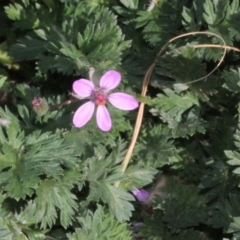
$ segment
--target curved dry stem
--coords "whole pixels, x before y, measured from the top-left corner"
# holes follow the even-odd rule
[[[224,47],[227,46],[225,41],[224,40],[220,35],[210,32],[192,32],[184,34],[178,36],[171,39],[162,47],[157,56],[160,56],[163,51],[168,45],[170,43],[178,39],[186,37],[192,35],[211,35],[216,37],[220,39],[223,43],[223,45]],[[202,80],[209,76],[214,72],[216,71],[219,66],[220,66],[224,59],[227,51],[227,49],[225,48],[223,48],[224,50],[223,54],[221,58],[216,66],[211,72],[206,75],[202,77],[189,82],[183,84],[188,84],[197,82]]]
[[[235,47],[224,45],[212,44],[196,44],[198,45],[193,45],[193,48],[220,48],[224,49],[225,48],[227,50],[232,50],[238,52],[240,52],[240,49],[239,49]]]
[[[139,132],[141,125],[143,117],[145,103],[141,102],[139,108],[137,117],[133,134],[132,140],[124,159],[122,163],[123,167],[122,168],[122,172],[125,172],[126,169],[130,160],[132,153],[134,149]],[[150,67],[145,75],[144,80],[145,81],[148,83],[150,80],[153,70],[155,66],[155,63],[153,63]],[[142,91],[142,96],[145,96],[147,91],[148,84],[143,84]],[[120,185],[119,184],[119,182],[114,185],[116,186]]]
[[[124,173],[126,170],[131,158],[140,130],[143,117],[145,103],[141,103],[138,112],[135,125],[132,139],[124,159],[122,163],[122,172]],[[205,78],[213,73],[219,67],[223,60],[226,54],[227,49],[228,49],[226,44],[223,38],[220,36],[214,33],[208,32],[190,32],[192,33],[188,33],[180,35],[169,40],[160,50],[157,55],[157,57],[161,55],[164,50],[168,45],[170,43],[178,39],[186,37],[192,35],[211,35],[216,37],[220,39],[223,43],[224,44],[219,46],[224,49],[223,55],[217,65],[210,73],[203,77],[192,81],[187,83],[190,83],[198,81],[199,81]],[[150,66],[146,73],[143,81],[142,90],[142,96],[145,96],[147,92],[149,82],[152,75],[152,73],[156,64],[156,58],[154,62],[151,66]],[[116,182],[115,185],[117,187],[119,186],[120,182]]]
[[[194,48],[206,48],[210,47],[211,48],[220,48],[224,49],[224,52],[220,60],[214,69],[209,73],[203,77],[200,78],[195,80],[184,83],[181,84],[189,84],[197,82],[202,80],[206,78],[212,74],[212,73],[216,71],[219,66],[220,66],[223,61],[225,57],[227,49],[228,50],[233,50],[239,52],[240,52],[240,49],[233,47],[225,45],[208,44],[201,44],[197,45],[193,45]]]

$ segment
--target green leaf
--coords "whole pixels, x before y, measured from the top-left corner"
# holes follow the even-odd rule
[[[173,118],[175,121],[180,122],[182,118],[182,114],[187,110],[193,106],[195,105],[199,105],[198,101],[191,93],[183,94],[182,95],[174,93],[173,91],[169,89],[165,89],[164,91],[165,95],[161,94],[157,94],[157,98],[153,99],[154,107],[155,108],[151,111],[153,112],[157,110],[160,111],[160,116],[163,121],[166,122],[170,123],[170,119]]]
[[[240,165],[240,154],[238,152],[234,151],[229,151],[228,150],[224,151],[224,152],[228,159],[232,159],[226,162],[230,165],[234,165],[232,166],[236,165]]]
[[[237,194],[229,194],[228,198],[223,201],[219,202],[215,207],[213,211],[213,213],[209,223],[215,228],[223,228],[223,233],[228,233],[239,232],[239,216],[240,212],[238,196]]]
[[[63,138],[59,137],[48,132],[42,133],[39,131],[35,131],[28,135],[21,131],[20,127],[16,119],[12,118],[12,114],[7,110],[0,109],[0,113],[4,117],[11,119],[11,122],[5,131],[0,125],[0,138],[1,142],[0,144],[1,148],[0,155],[0,175],[1,183],[5,185],[1,186],[8,192],[8,195],[18,200],[27,196],[25,195],[31,196],[37,187],[40,180],[40,176],[47,176],[56,179],[60,179],[65,169],[76,168],[78,160],[75,156],[74,151],[71,144],[65,142]]]
[[[44,52],[48,44],[47,42],[40,40],[34,39],[30,37],[27,37],[23,39],[18,43],[14,45],[10,48],[9,54],[14,57],[15,61],[29,60],[38,59],[41,53],[42,54]]]
[[[53,20],[55,16],[56,15],[54,11],[50,11],[41,4],[36,1],[30,3],[28,0],[24,0],[20,2],[22,4],[16,3],[8,5],[10,6],[5,7],[5,11],[9,18],[16,21],[13,26],[18,29],[25,30],[36,29],[41,27],[42,26],[46,27],[47,26],[52,23]]]
[[[63,227],[66,228],[71,224],[74,214],[75,210],[77,209],[76,196],[70,192],[70,188],[72,187],[65,184],[57,181],[51,180],[44,180],[39,187],[36,192],[37,196],[33,204],[29,204],[25,211],[28,217],[34,220],[35,223],[40,223],[41,228],[53,227],[52,226],[56,221],[58,216],[57,212],[60,211],[60,221]],[[29,208],[34,211],[28,211]]]
[[[214,24],[216,20],[216,16],[214,12],[214,7],[213,3],[209,0],[206,0],[204,4],[204,8],[205,12],[203,15],[205,20],[208,24]]]
[[[163,46],[170,38],[177,35],[179,28],[182,27],[181,21],[182,19],[182,9],[186,4],[186,0],[182,0],[176,1],[174,0],[173,2],[165,1],[160,1],[156,3],[152,11],[139,11],[139,16],[136,20],[137,27],[143,27],[143,37],[150,45],[155,47],[161,45]],[[171,20],[171,28],[169,28],[169,23]]]
[[[239,1],[235,0],[233,0],[231,4],[230,3],[227,9],[226,20],[229,32],[230,32],[231,37],[232,37],[237,40],[239,40],[240,39],[240,35],[239,30],[237,24],[238,26],[239,14],[240,7],[239,5]]]
[[[74,73],[80,74],[85,73],[89,66],[92,65],[97,69],[101,71],[114,67],[120,64],[121,60],[121,55],[124,50],[130,47],[131,41],[123,41],[124,37],[120,28],[117,24],[116,17],[109,9],[102,7],[91,8],[81,2],[72,2],[71,5],[65,4],[62,10],[63,12],[61,17],[56,15],[54,11],[43,10],[37,3],[35,7],[27,7],[24,11],[25,14],[30,14],[29,25],[32,24],[31,28],[38,28],[31,37],[29,36],[24,37],[20,42],[11,46],[10,53],[16,61],[29,60],[37,60],[38,69],[44,73],[50,70],[52,72],[59,72],[70,75]],[[21,26],[25,24],[20,21],[19,24]],[[42,28],[37,24],[43,24]],[[31,12],[36,12],[36,14],[31,14]],[[36,8],[37,11],[32,10]]]
[[[192,47],[191,42],[178,48],[176,47],[169,53],[163,56],[158,58],[156,70],[159,74],[172,78],[177,82],[174,83],[180,83],[182,84],[193,81],[202,77],[206,76],[206,64],[201,62],[203,57],[201,51],[197,50]],[[222,52],[218,50],[217,52],[222,54]]]
[[[229,70],[231,71],[224,71],[222,74],[222,78],[223,78],[225,82],[222,86],[233,92],[240,92],[240,68],[236,69],[238,70],[232,69]]]
[[[0,75],[0,88],[2,88],[6,80],[7,80],[7,76]]]
[[[14,4],[9,4],[9,6],[5,7],[5,11],[8,17],[12,20],[20,20],[21,18],[21,14],[23,11],[23,6],[19,5],[21,4],[16,3]]]
[[[206,132],[207,122],[200,118],[200,115],[199,110],[197,107],[193,107],[187,114],[184,114],[180,123],[179,123],[173,120],[171,124],[169,122],[169,127],[173,129],[172,131],[173,135],[175,138],[180,137],[186,137],[191,136],[198,132],[203,133],[205,133]]]
[[[123,5],[127,8],[132,9],[136,9],[138,5],[138,0],[120,0]]]
[[[240,167],[236,168],[233,170],[233,174],[234,173],[238,175],[240,174]]]
[[[134,197],[130,194],[123,190],[119,188],[117,188],[106,182],[96,182],[91,181],[90,184],[90,193],[88,197],[89,202],[90,201],[98,201],[98,199],[102,199],[100,200],[107,204],[108,204],[111,214],[117,218],[120,222],[128,220],[131,216],[131,213],[134,209],[132,205],[129,201],[133,201]]]
[[[112,215],[105,211],[104,210],[99,204],[97,210],[93,213],[89,211],[88,211],[86,216],[84,217],[79,218],[79,222],[80,222],[82,227],[80,228],[76,228],[76,229],[75,233],[67,235],[69,240],[79,240],[77,239],[86,240],[92,239],[107,240],[128,240],[132,239],[131,237],[131,233],[128,229],[128,227],[126,223],[119,223]]]
[[[171,201],[164,201],[163,206],[165,213],[163,220],[167,222],[168,226],[173,230],[171,231],[176,231],[181,228],[188,228],[194,226],[198,226],[200,222],[205,221],[207,216],[205,211],[204,211],[206,203],[204,196],[199,195],[197,188],[188,187],[181,184],[174,180],[170,183],[171,187],[170,197]]]
[[[194,13],[189,9],[185,7],[183,7],[183,10],[182,15],[184,19],[182,22],[187,31],[195,31],[197,30],[197,26],[198,26],[195,22],[195,20]]]
[[[203,16],[205,20],[209,25],[213,25],[217,24],[221,21],[222,21],[225,15],[225,12],[229,2],[228,0],[215,0],[213,1],[209,0],[205,0],[204,7],[205,13],[203,13]]]
[[[98,201],[100,200],[108,205],[110,209],[111,214],[113,215],[120,221],[128,220],[130,218],[133,207],[130,201],[134,201],[134,197],[129,193],[122,189],[113,186],[114,183],[123,179],[127,177],[121,173],[120,168],[122,166],[116,166],[117,163],[119,163],[120,157],[123,153],[125,144],[120,141],[119,144],[120,144],[116,150],[105,159],[106,150],[100,147],[95,150],[95,158],[90,159],[84,163],[88,166],[87,179],[89,182],[90,188],[90,192],[88,196],[88,201]]]
[[[177,152],[177,149],[172,138],[172,135],[170,129],[169,129],[163,125],[159,125],[147,131],[148,132],[146,137],[147,141],[143,140],[141,148],[138,153],[133,157],[136,157],[139,162],[144,162],[145,165],[149,167],[153,167],[157,168],[162,167],[166,165],[171,165],[178,162],[183,161]]]
[[[19,218],[19,215],[15,216],[14,215],[10,216],[6,216],[0,217],[0,236],[1,240],[44,240],[46,236],[45,237],[44,231],[30,229],[29,227],[32,223],[33,222],[29,223],[29,219],[24,220],[26,221],[20,221],[23,219]]]
[[[128,177],[125,184],[125,180],[124,179],[121,183],[121,185],[127,184],[126,185],[130,184],[134,187],[137,188],[141,188],[146,185],[150,184],[153,180],[154,179],[154,175],[158,173],[157,172],[154,168],[141,167],[140,165],[135,165],[133,166],[129,166],[127,170],[126,169],[126,173]]]
[[[175,234],[167,233],[164,235],[164,240],[185,240],[200,239],[202,235],[202,233],[198,231],[196,231],[192,229],[188,229],[188,230],[181,231],[179,234]]]
[[[240,232],[240,217],[233,217],[233,222],[230,224],[228,229],[227,232],[231,233],[232,232],[236,232],[236,231]]]
[[[234,151],[226,151],[228,150],[224,151],[225,154],[228,159],[230,159],[230,160],[226,162],[230,165],[236,166],[240,166],[240,154],[238,152]],[[240,167],[236,167],[233,171],[234,174],[240,175]]]

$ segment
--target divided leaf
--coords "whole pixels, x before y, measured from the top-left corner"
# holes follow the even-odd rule
[[[104,240],[128,240],[132,239],[131,236],[131,232],[129,231],[126,223],[119,223],[111,214],[107,213],[104,208],[99,205],[98,204],[97,210],[93,213],[90,211],[88,211],[86,216],[84,217],[79,218],[79,221],[82,227],[80,228],[76,228],[76,232],[72,234],[67,235],[69,240],[80,240],[78,239],[85,240],[93,239]]]

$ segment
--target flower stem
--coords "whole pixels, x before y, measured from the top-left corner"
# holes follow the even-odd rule
[[[69,100],[68,100],[58,104],[55,104],[49,107],[50,111],[51,110],[58,108],[62,106],[68,105],[75,102],[79,101],[79,99],[71,99]]]

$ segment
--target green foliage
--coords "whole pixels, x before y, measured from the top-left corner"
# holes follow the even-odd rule
[[[128,177],[128,179],[126,179],[126,184],[124,180],[120,181],[127,186],[130,185],[132,185],[137,188],[141,188],[148,184],[150,184],[153,180],[154,175],[158,172],[153,168],[151,167],[147,168],[146,166],[132,165],[133,166],[128,166],[130,167],[126,170],[126,174]]]
[[[224,85],[227,89],[231,91],[236,93],[240,91],[239,80],[240,74],[239,76],[240,72],[240,69],[238,68],[237,70],[233,69],[231,69],[228,71],[224,71],[222,75],[223,79],[227,80],[226,81]]]
[[[49,0],[3,1],[0,11],[0,162],[0,238],[5,240],[78,239],[150,239],[154,240],[201,239],[221,239],[232,240],[239,239],[240,233],[239,185],[240,165],[239,95],[240,91],[239,55],[235,48],[239,46],[240,36],[239,24],[240,14],[239,0],[206,0],[202,1],[182,0],[141,1],[135,0],[88,0],[83,1],[73,0],[59,1]],[[129,93],[145,104],[143,120],[133,155],[125,172],[122,171],[122,162],[132,139],[137,111],[123,111],[107,104],[112,120],[112,129],[108,132],[101,132],[96,123],[96,114],[82,129],[75,128],[72,123],[73,114],[87,99],[74,99],[72,92],[72,81],[82,78],[88,79],[93,66],[99,76],[113,68],[121,72],[122,80],[116,91]],[[201,80],[218,65],[223,53],[223,41],[212,35],[192,34],[171,42],[158,57],[159,50],[173,37],[199,30],[214,33],[222,37],[228,46],[226,57],[216,71],[206,78]],[[140,96],[144,75],[154,61],[155,65],[146,96]],[[146,202],[140,202],[131,191],[142,188],[150,192]],[[36,110],[35,99],[42,99],[42,105]]]
[[[99,204],[97,210],[93,213],[89,211],[88,210],[87,214],[85,218],[81,217],[79,219],[79,223],[80,221],[82,227],[81,228],[77,228],[75,233],[67,235],[69,240],[87,239],[112,240],[114,239],[119,240],[124,239],[128,240],[132,239],[131,237],[131,233],[127,228],[127,224],[125,223],[120,223],[113,218],[111,214],[107,213]]]
[[[216,25],[222,21],[224,17],[224,13],[226,9],[228,1],[228,0],[223,1],[219,1],[211,2],[210,0],[206,0],[204,4],[204,8],[205,12],[204,11],[203,16],[206,22],[210,25]]]
[[[161,115],[163,119],[164,122],[172,123],[170,119],[172,119],[179,122],[183,113],[195,105],[197,106],[198,102],[196,98],[190,94],[186,94],[183,96],[175,94],[172,90],[168,89],[164,90],[165,95],[161,94],[157,95],[157,99],[154,99],[154,105],[155,103],[157,109],[161,109],[162,113]]]
[[[168,127],[172,130],[172,134],[174,138],[179,137],[184,137],[191,136],[197,132],[205,133],[206,122],[200,118],[200,114],[199,103],[196,97],[189,93],[175,93],[171,90],[166,88],[164,91],[165,95],[161,94],[157,94],[157,98],[153,99],[153,104],[154,108],[151,111],[153,115],[159,116],[162,121],[168,123]]]
[[[182,83],[189,82],[189,81],[197,79],[206,75],[206,65],[202,63],[201,58],[202,53],[200,52],[196,52],[193,47],[189,44],[188,45],[172,51],[171,54],[168,54],[158,60],[158,63],[157,70],[161,75],[165,75],[169,77],[173,78],[178,82]]]
[[[110,212],[117,217],[118,221],[128,220],[131,215],[131,211],[133,210],[133,205],[128,201],[133,201],[134,199],[132,195],[124,191],[113,186],[114,182],[115,182],[125,178],[121,175],[119,169],[116,165],[122,158],[124,152],[122,143],[120,142],[116,152],[112,154],[107,158],[105,158],[105,151],[100,148],[95,150],[95,157],[88,160],[86,164],[88,165],[88,173],[86,178],[89,182],[90,186],[90,192],[88,197],[88,201],[94,201],[98,202],[100,200],[109,205]]]
[[[238,151],[235,151],[225,150],[225,154],[229,161],[227,161],[228,164],[236,167],[233,171],[234,174],[239,175],[240,173],[240,156],[239,152],[240,144],[240,131],[236,129],[236,132],[234,136],[235,142],[234,142],[236,147]],[[240,126],[238,122],[238,128],[239,130],[239,125]]]
[[[197,231],[196,231],[189,229],[191,230],[188,230],[184,231],[179,234],[177,234],[173,235],[169,233],[164,236],[164,239],[169,240],[183,240],[200,239],[201,237],[201,233]]]
[[[233,239],[237,239],[238,238],[240,229],[239,228],[239,211],[238,196],[235,194],[230,194],[228,199],[223,203],[220,203],[217,207],[216,205],[214,213],[210,221],[213,226],[217,228],[222,227],[223,227],[224,231],[224,232],[233,234]]]
[[[26,27],[20,15],[28,16],[29,12],[34,14],[34,16],[26,19],[29,25],[27,28],[32,30],[31,34],[22,38],[19,43],[14,44],[10,49],[10,53],[17,61],[26,60],[37,60],[38,67],[41,72],[55,71],[70,75],[71,74],[78,74],[86,69],[91,65],[95,66],[97,69],[101,70],[115,66],[120,63],[120,56],[122,51],[129,47],[129,41],[123,41],[123,36],[120,29],[116,24],[116,18],[108,9],[100,7],[93,9],[89,7],[85,7],[83,3],[74,3],[65,5],[60,16],[45,8],[36,3],[36,8],[40,8],[41,12],[37,12],[32,9],[32,5],[22,6],[20,4],[10,5],[6,8],[6,12],[11,19],[15,20],[19,20],[18,25]],[[38,26],[35,26],[37,22],[42,24]],[[86,19],[90,20],[88,23]]]
[[[189,187],[183,186],[176,182],[172,182],[170,186],[169,200],[165,200],[163,204],[164,212],[165,210],[165,215],[163,219],[171,229],[172,232],[178,232],[179,228],[185,228],[189,227],[198,226],[200,222],[204,222],[206,219],[206,212],[203,211],[206,205],[206,201],[203,196],[200,196],[197,189],[190,186]]]
[[[155,196],[155,201],[153,202],[154,212],[152,218],[147,214],[143,214],[146,226],[144,226],[142,231],[144,235],[148,232],[148,234],[153,236],[157,233],[156,237],[163,235],[163,239],[170,239],[171,235],[174,239],[174,236],[181,234],[188,236],[188,234],[191,236],[190,232],[194,235],[194,234],[198,235],[199,233],[194,233],[191,231],[183,233],[185,232],[180,229],[189,229],[202,223],[206,221],[207,215],[204,210],[206,207],[206,199],[199,194],[199,190],[191,186],[186,187],[174,179],[169,181],[168,186],[165,190],[169,194],[163,199],[159,198],[159,194]],[[161,239],[160,237],[155,239]]]
[[[6,240],[25,240],[29,239],[26,237],[29,237],[34,240],[39,240],[44,239],[44,235],[45,231],[37,230],[33,230],[28,227],[32,224],[29,220],[29,217],[28,219],[24,219],[20,216],[16,214],[14,215],[9,215],[7,211],[3,209],[3,201],[6,200],[6,196],[1,193],[0,196],[0,204],[1,208],[0,219],[0,235],[1,239]]]
[[[30,203],[22,214],[27,218],[34,219],[34,223],[41,223],[41,228],[45,228],[50,227],[55,223],[58,216],[58,211],[60,211],[60,221],[63,227],[66,228],[70,225],[74,214],[74,208],[76,211],[77,203],[73,200],[76,200],[76,196],[71,193],[69,189],[71,186],[68,185],[64,186],[61,182],[52,180],[46,180],[41,182],[41,184],[37,190],[36,193],[37,196],[34,203]]]
[[[152,129],[148,131],[146,138],[148,139],[147,143],[143,138],[142,148],[138,154],[139,160],[139,162],[141,158],[141,161],[145,162],[147,166],[161,167],[165,165],[171,165],[172,163],[181,161],[181,157],[180,157],[174,144],[174,142],[172,138],[172,134],[170,133],[169,129],[163,126],[159,125],[159,126]],[[146,152],[145,149],[149,149]]]
[[[137,21],[137,27],[143,27],[143,35],[144,39],[154,46],[161,44],[165,44],[166,40],[174,36],[178,31],[181,25],[181,14],[184,4],[188,1],[184,0],[177,1],[173,0],[171,1],[160,1],[151,12],[141,11],[139,12],[139,16],[136,21]],[[169,29],[169,19],[171,22],[171,26]],[[161,22],[161,24],[157,23]]]
[[[25,198],[26,195],[31,196],[34,192],[33,190],[37,188],[41,177],[50,177],[59,180],[64,171],[63,167],[68,168],[76,167],[77,160],[71,147],[71,145],[64,143],[64,139],[56,136],[50,133],[41,134],[41,131],[36,131],[29,135],[25,136],[24,131],[19,130],[19,125],[17,121],[9,111],[7,108],[5,113],[2,108],[0,110],[1,114],[8,118],[11,122],[5,132],[3,128],[0,129],[1,148],[0,163],[0,168],[1,172],[0,174],[1,184],[11,197],[16,199]],[[56,149],[57,151],[52,151],[52,149]]]

